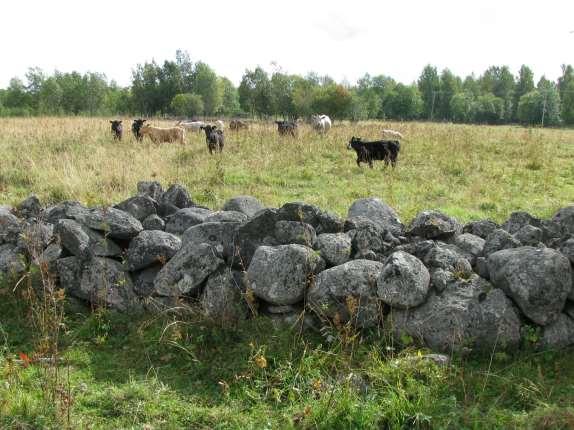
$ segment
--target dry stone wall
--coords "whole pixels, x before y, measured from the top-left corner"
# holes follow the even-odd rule
[[[19,277],[35,264],[47,266],[67,295],[95,306],[104,306],[124,312],[157,311],[188,301],[196,304],[209,318],[228,322],[251,317],[256,312],[286,323],[298,322],[313,330],[327,324],[351,324],[358,329],[383,328],[399,342],[414,342],[437,351],[487,351],[519,348],[534,333],[539,348],[559,348],[574,344],[574,293],[572,269],[574,262],[574,205],[562,208],[549,220],[541,220],[525,212],[514,212],[502,226],[485,219],[464,224],[436,210],[421,211],[408,225],[403,224],[395,210],[376,197],[354,201],[345,220],[316,206],[299,202],[288,203],[279,208],[267,208],[252,196],[238,196],[227,201],[219,211],[197,205],[184,187],[175,183],[165,191],[158,182],[139,182],[136,195],[112,207],[89,208],[71,200],[45,207],[33,195],[16,207],[0,206],[0,271],[7,278]]]

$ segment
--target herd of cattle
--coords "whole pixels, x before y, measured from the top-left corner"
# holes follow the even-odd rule
[[[169,143],[176,142],[184,144],[186,130],[197,132],[205,131],[207,145],[210,155],[214,152],[222,152],[224,147],[224,121],[218,120],[211,124],[201,121],[178,121],[174,127],[162,128],[146,124],[147,120],[143,119],[134,119],[131,129],[137,141],[142,141],[147,135],[152,142],[157,144],[165,142]],[[383,139],[374,141],[364,141],[359,137],[352,137],[346,148],[355,151],[357,157],[356,162],[360,168],[360,163],[368,163],[369,167],[373,168],[373,161],[377,160],[384,161],[385,165],[396,166],[400,149],[400,140],[404,137],[400,132],[389,129],[382,130]],[[311,125],[319,134],[324,135],[331,129],[332,123],[330,118],[326,115],[312,115],[311,120]],[[279,135],[296,137],[299,121],[275,121]],[[121,120],[110,120],[113,139],[121,140],[123,135],[123,126]],[[230,130],[240,130],[249,128],[248,122],[240,120],[232,120],[229,124]]]

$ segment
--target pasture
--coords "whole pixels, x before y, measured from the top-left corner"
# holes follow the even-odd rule
[[[451,355],[448,367],[423,358],[427,351],[408,346],[401,351],[380,331],[359,333],[335,323],[318,332],[291,331],[275,325],[272,318],[255,316],[230,327],[222,327],[203,317],[195,306],[154,315],[127,315],[99,309],[92,312],[70,299],[63,314],[47,315],[27,292],[36,274],[33,270],[16,286],[0,282],[0,428],[13,429],[239,429],[477,429],[483,428],[574,429],[574,350],[539,352],[532,346],[541,334],[535,330],[524,332],[521,351],[509,353],[494,351],[484,356]],[[305,124],[295,138],[279,137],[274,123],[253,123],[249,130],[227,131],[224,152],[209,155],[204,133],[187,133],[186,145],[137,143],[129,131],[130,119],[124,119],[124,138],[120,143],[112,139],[108,118],[0,119],[0,204],[16,204],[34,191],[45,204],[72,198],[90,206],[114,204],[134,194],[137,180],[158,180],[165,186],[177,182],[186,186],[196,202],[218,209],[228,197],[248,193],[271,207],[301,199],[344,216],[354,199],[377,195],[395,208],[406,223],[423,209],[439,209],[464,221],[488,217],[501,222],[514,210],[524,210],[541,217],[550,217],[558,208],[574,202],[574,131],[421,123],[368,122],[355,123],[336,122],[329,133],[322,137]],[[355,153],[346,149],[351,135],[377,140],[385,127],[404,133],[397,169],[386,168],[380,160],[372,168],[355,166]],[[55,324],[58,366],[35,359],[47,350],[49,323]],[[44,309],[61,309],[65,295],[55,295],[56,305]],[[169,126],[175,122],[151,120],[152,125]]]
[[[214,208],[220,207],[227,198],[242,194],[253,195],[269,206],[279,206],[288,201],[305,201],[344,215],[354,199],[377,195],[396,209],[404,222],[408,222],[418,211],[431,208],[439,209],[464,221],[487,217],[501,222],[514,210],[526,210],[539,217],[548,217],[558,208],[574,201],[574,130],[533,129],[511,126],[486,126],[422,123],[366,122],[355,123],[337,122],[326,136],[320,136],[307,125],[300,127],[297,138],[279,137],[274,122],[252,124],[249,130],[225,131],[225,149],[223,154],[209,155],[204,134],[187,132],[186,145],[170,144],[154,145],[148,138],[138,144],[129,131],[131,119],[124,118],[124,138],[120,143],[112,140],[108,118],[20,118],[0,120],[0,201],[14,205],[34,191],[44,203],[73,199],[89,205],[116,203],[133,194],[137,181],[155,179],[165,186],[177,182],[187,186],[196,202]],[[398,167],[394,170],[376,161],[374,169],[355,166],[355,152],[345,149],[351,136],[360,136],[366,139],[379,139],[383,128],[393,128],[404,133]],[[152,120],[152,125],[169,126],[175,122]]]

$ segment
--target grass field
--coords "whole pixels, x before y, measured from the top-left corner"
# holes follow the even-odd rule
[[[25,282],[14,290],[12,284],[0,284],[0,430],[9,429],[363,429],[574,429],[574,349],[541,353],[527,346],[536,333],[529,333],[520,352],[493,352],[483,357],[452,356],[452,365],[443,368],[420,358],[425,352],[413,348],[397,351],[389,340],[376,331],[358,336],[351,332],[304,333],[274,327],[268,318],[254,318],[233,327],[221,328],[201,318],[193,309],[176,314],[124,316],[101,310],[92,313],[70,305],[63,320],[48,318],[57,323],[59,365],[27,361],[45,355],[46,342],[38,315],[23,296]],[[123,143],[111,141],[107,119],[95,118],[0,119],[0,204],[16,204],[33,191],[45,202],[76,199],[88,205],[116,203],[134,193],[137,180],[156,179],[166,185],[177,181],[187,186],[196,202],[217,208],[230,196],[250,193],[272,207],[301,199],[344,216],[353,199],[377,195],[397,209],[405,222],[421,210],[434,207],[464,220],[489,217],[501,221],[512,211],[522,209],[543,217],[574,201],[574,131],[415,123],[338,123],[327,137],[319,137],[305,127],[296,139],[279,139],[272,125],[256,124],[248,132],[227,132],[225,153],[209,157],[203,135],[188,135],[187,146],[138,144],[127,131]],[[398,129],[405,134],[398,169],[356,167],[354,153],[345,149],[351,135],[376,138],[383,127]]]
[[[220,156],[209,156],[203,135],[188,133],[186,147],[173,144],[154,145],[148,140],[138,145],[129,132],[129,119],[121,144],[111,140],[107,118],[35,118],[31,119],[0,119],[0,202],[16,203],[33,191],[45,202],[76,199],[90,205],[116,203],[133,194],[138,180],[155,179],[166,185],[177,182],[187,186],[196,202],[218,208],[228,197],[249,193],[272,207],[289,201],[302,200],[344,215],[353,200],[367,196],[379,196],[396,209],[404,221],[408,221],[420,210],[435,208],[464,220],[488,217],[501,222],[513,210],[526,210],[539,216],[549,216],[558,208],[574,201],[574,130],[552,130],[447,124],[362,122],[357,124],[337,123],[329,135],[320,138],[305,125],[297,139],[279,138],[273,124],[256,124],[248,131],[236,133],[227,130],[225,152]],[[352,135],[376,139],[386,126],[398,129],[405,134],[398,169],[385,169],[380,162],[372,169],[356,167],[354,152],[346,150],[346,144]],[[173,123],[153,121],[157,126]]]

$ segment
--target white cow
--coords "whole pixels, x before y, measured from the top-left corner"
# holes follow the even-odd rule
[[[393,138],[394,139],[401,139],[404,137],[403,136],[400,132],[390,129],[383,129],[382,131],[382,135],[383,139]]]
[[[315,130],[321,134],[325,134],[326,133],[330,130],[331,126],[331,122],[330,118],[326,115],[312,115],[311,119],[312,121],[312,125]]]
[[[187,130],[198,132],[201,132],[201,127],[207,125],[205,122],[201,121],[178,121],[176,125],[177,126],[183,128]]]
[[[216,120],[215,123],[220,130],[224,130],[224,122],[220,120]]]

